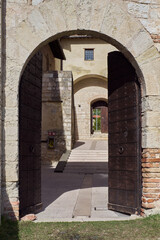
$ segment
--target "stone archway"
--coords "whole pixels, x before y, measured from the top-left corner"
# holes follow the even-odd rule
[[[93,134],[98,131],[98,132],[103,133],[108,133],[108,110],[107,101],[102,100],[98,100],[91,103],[91,134]]]
[[[91,34],[104,40],[113,45],[120,50],[135,68],[142,90],[142,101],[143,125],[142,130],[143,166],[144,187],[143,194],[143,205],[144,209],[151,208],[159,209],[158,205],[160,201],[158,195],[152,198],[152,203],[149,202],[150,197],[146,195],[146,192],[154,193],[150,189],[148,182],[150,183],[149,178],[152,178],[154,183],[156,177],[160,177],[158,171],[147,168],[148,159],[154,159],[158,158],[160,152],[159,145],[160,134],[157,126],[157,122],[152,120],[154,115],[159,120],[160,112],[157,113],[160,90],[160,56],[153,44],[151,37],[138,20],[129,15],[124,5],[118,1],[104,0],[100,2],[98,0],[92,1],[81,1],[75,5],[75,0],[67,1],[45,1],[36,6],[32,6],[25,4],[17,5],[12,11],[12,3],[8,3],[6,19],[7,24],[6,35],[6,68],[5,91],[5,121],[4,125],[5,137],[5,168],[5,178],[6,183],[5,190],[8,194],[8,200],[12,208],[12,214],[18,218],[18,208],[19,202],[18,183],[19,179],[18,170],[18,163],[19,159],[18,154],[18,102],[19,98],[18,93],[20,77],[28,62],[35,53],[45,44],[50,41],[65,35],[76,34]],[[3,203],[5,209],[5,205],[6,199],[3,195]],[[10,190],[11,186],[15,188],[15,191]],[[16,18],[17,14],[19,18],[17,22]],[[12,19],[15,19],[14,25]],[[12,174],[9,172],[12,168]]]
[[[91,130],[92,126],[91,119],[91,102],[93,99],[102,98],[106,99],[107,97],[108,92],[107,87],[107,78],[104,77],[99,75],[93,74],[88,74],[74,80],[74,95],[75,115],[75,138],[76,140],[83,139],[87,139],[91,137]]]

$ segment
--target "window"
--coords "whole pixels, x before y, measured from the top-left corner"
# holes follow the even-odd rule
[[[84,59],[87,61],[94,60],[94,49],[85,49],[85,55]]]

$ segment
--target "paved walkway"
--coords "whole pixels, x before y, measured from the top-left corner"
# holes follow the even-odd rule
[[[86,168],[86,172],[80,173],[74,173],[73,171],[64,173],[55,173],[53,168],[43,167],[42,172],[42,193],[43,211],[37,214],[37,221],[41,222],[44,221],[46,222],[51,221],[95,221],[118,220],[127,220],[131,218],[126,215],[116,212],[110,211],[107,209],[108,195],[108,177],[107,173],[88,173]],[[75,145],[75,149],[81,150],[83,155],[83,151],[90,150],[92,153],[97,150],[107,150],[107,141],[98,140],[87,140],[85,141],[78,141]],[[99,160],[97,155],[96,163]],[[80,161],[78,158],[78,162]],[[107,164],[107,157],[106,162]]]

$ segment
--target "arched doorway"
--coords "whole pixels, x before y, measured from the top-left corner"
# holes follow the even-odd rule
[[[97,101],[91,104],[91,134],[94,134],[95,132],[104,133],[108,133],[108,107],[107,102],[100,100]]]
[[[140,154],[139,149],[141,148],[140,141],[136,142],[137,146],[131,146],[134,148],[133,155],[136,153],[139,155],[134,158],[133,163],[135,168],[133,172],[127,167],[122,165],[123,167],[123,172],[125,172],[125,178],[120,178],[122,171],[117,168],[120,164],[123,153],[123,149],[121,142],[117,142],[113,152],[112,149],[114,145],[112,141],[115,141],[115,136],[109,127],[109,209],[119,211],[125,213],[140,213],[140,198],[141,200],[140,183],[141,179],[140,174]],[[41,207],[41,176],[40,165],[40,161],[36,161],[36,156],[32,163],[32,167],[28,166],[24,172],[21,167],[20,168],[20,176],[22,176],[20,179],[20,210],[22,215],[31,211],[31,210],[35,212]],[[126,73],[125,69],[131,69],[131,73],[134,72],[134,78],[131,82],[137,79],[136,74],[134,69],[127,59],[121,54],[123,61],[124,65],[122,69],[118,67],[116,71],[113,67],[116,61],[116,64],[121,62],[121,60],[115,58],[111,65],[109,65],[109,88],[108,86],[109,93],[109,97],[108,102],[111,103],[111,93],[115,91],[121,91],[121,85],[125,88],[124,83],[130,82],[130,77],[132,80],[133,75],[125,75]],[[92,104],[93,113],[93,117],[98,118],[97,116],[106,117],[105,120],[100,122],[100,130],[98,127],[98,122],[95,123],[96,131],[107,132],[108,128],[107,119],[107,106],[106,102],[102,101],[97,101]],[[120,74],[120,80],[115,82],[112,80],[113,68],[115,72]],[[127,137],[125,140],[126,151],[129,151],[127,147],[130,147],[129,139]],[[29,146],[29,150],[33,156],[35,152],[34,145]],[[118,118],[120,123],[122,117],[121,112],[116,110],[117,114],[116,118]],[[20,165],[21,166],[25,165],[24,158],[24,153],[22,158],[20,158]],[[31,137],[35,144],[38,139],[35,134]],[[113,170],[113,163],[115,160],[111,155],[116,155],[116,165],[114,165],[115,169]],[[20,135],[23,136],[21,142],[25,143],[24,136],[20,131]],[[112,111],[109,111],[109,119],[112,119]],[[139,118],[141,114],[138,114],[136,124],[140,122]],[[36,62],[33,71],[33,76],[36,72]],[[20,96],[23,95],[23,87],[20,90]],[[139,107],[137,104],[134,111],[138,113],[137,106],[139,110]],[[133,131],[137,131],[137,124]],[[124,156],[126,157],[130,159],[129,153],[127,152],[128,156]],[[34,120],[35,110],[32,116]],[[29,72],[32,71],[32,66],[29,70]],[[131,100],[133,95],[130,92]],[[115,107],[116,98],[113,105]],[[122,130],[119,125],[120,133]],[[19,116],[22,123],[21,118],[22,114]],[[111,86],[111,82],[115,84]],[[21,80],[21,82],[23,78],[23,74]],[[114,179],[113,177],[113,173],[114,171]],[[27,178],[27,184],[25,183]],[[39,98],[39,103],[41,103]],[[39,122],[41,121],[39,117]],[[22,145],[20,143],[20,148]],[[128,184],[128,182],[133,184]],[[25,163],[28,165],[28,162]],[[24,72],[25,73],[27,67]],[[124,104],[124,108],[126,107]]]
[[[75,114],[75,138],[76,140],[89,139],[91,136],[92,123],[91,118],[91,104],[95,101],[99,99],[100,101],[100,97],[105,100],[107,96],[108,92],[107,85],[107,78],[97,75],[87,75],[82,78],[74,80],[73,90],[74,94]]]
[[[140,213],[141,201],[141,182],[140,167],[141,145],[140,136],[141,138],[140,115],[140,90],[135,70],[122,53],[118,52],[109,53],[109,75],[109,84],[108,88],[109,94],[108,98],[109,108],[109,169],[109,209],[131,214]],[[20,180],[20,210],[22,215],[31,211],[36,212],[41,206],[41,186],[40,151],[41,109],[41,89],[42,69],[41,71],[42,60],[38,54],[31,59],[24,72],[21,79],[20,92],[20,109],[19,113],[20,139]],[[98,121],[93,122],[92,127],[95,123],[95,131],[102,131],[108,129],[107,112],[108,114],[106,101],[100,100],[92,103],[92,115],[94,119],[101,119],[102,117],[106,117],[103,124],[103,119],[98,124]],[[24,122],[26,127],[23,126]]]
[[[28,11],[30,17],[26,14],[20,20],[16,22],[16,26],[12,24],[12,21],[8,21],[7,28],[10,29],[7,33],[7,46],[11,46],[15,47],[16,51],[7,51],[6,56],[7,61],[6,66],[7,71],[5,89],[6,94],[5,109],[5,126],[7,126],[7,130],[5,133],[5,161],[8,164],[6,170],[6,175],[8,177],[11,167],[15,176],[7,178],[8,183],[17,184],[17,191],[19,179],[17,170],[19,161],[17,143],[19,142],[18,131],[18,90],[20,77],[27,64],[31,58],[40,47],[51,40],[58,38],[63,35],[76,34],[87,34],[87,32],[101,38],[117,47],[134,67],[136,71],[141,87],[143,102],[147,101],[152,102],[153,98],[157,99],[160,93],[159,82],[159,73],[158,69],[159,63],[159,55],[149,35],[142,25],[135,19],[127,13],[126,8],[123,8],[123,4],[117,2],[113,5],[112,1],[107,1],[98,8],[98,15],[93,13],[91,17],[90,10],[93,3],[93,12],[95,12],[95,5],[98,5],[98,1],[88,3],[87,13],[85,15],[82,7],[73,6],[73,15],[68,14],[68,4],[62,7],[60,2],[46,1],[39,8],[39,5],[32,8],[28,5],[22,4],[17,11],[8,14],[15,16],[18,11]],[[151,111],[142,104],[142,111],[144,116],[144,124],[142,140],[142,146],[145,155],[145,151],[151,151],[154,149],[159,149],[159,142],[155,139],[160,139],[156,129],[157,138],[152,131],[153,125],[146,123],[147,115]],[[19,192],[14,197],[9,191],[8,195],[10,202],[14,202],[15,197],[19,200]],[[42,20],[42,24],[40,26],[33,16],[40,16]],[[9,155],[11,151],[15,154],[13,156]],[[142,205],[147,208],[149,203]],[[10,120],[11,113],[14,118]],[[148,180],[147,174],[144,179]],[[147,198],[144,193],[145,202]],[[157,112],[154,108],[153,113]],[[13,83],[11,88],[11,79]],[[149,140],[152,135],[152,141]],[[154,204],[150,205],[152,209]],[[153,49],[152,54],[149,53]],[[15,131],[12,131],[14,126]],[[56,20],[58,16],[59,21]],[[105,11],[107,6],[107,11]]]

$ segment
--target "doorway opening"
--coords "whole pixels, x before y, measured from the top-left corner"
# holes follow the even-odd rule
[[[51,211],[50,206],[55,205],[55,209],[51,212],[56,215],[57,202],[63,198],[64,202],[72,191],[76,191],[73,200],[76,209],[82,207],[85,195],[84,191],[80,191],[82,195],[76,195],[80,188],[83,189],[94,188],[95,195],[102,187],[108,188],[108,173],[106,169],[109,169],[109,198],[106,190],[102,209],[106,209],[108,204],[107,197],[109,200],[109,209],[129,214],[139,212],[140,206],[140,122],[140,89],[137,83],[135,70],[126,58],[118,51],[113,50],[111,45],[106,43],[101,44],[104,52],[104,44],[107,44],[107,49],[105,53],[105,60],[108,54],[110,60],[105,62],[106,67],[104,73],[108,72],[108,75],[103,78],[101,90],[100,97],[97,92],[97,85],[100,89],[100,83],[99,79],[89,77],[85,83],[86,78],[82,75],[74,85],[74,73],[73,76],[73,82],[69,80],[67,76],[68,66],[72,72],[81,73],[85,65],[94,69],[93,62],[83,63],[83,67],[71,66],[71,61],[67,64],[61,62],[58,74],[55,71],[55,64],[45,72],[45,83],[43,85],[42,76],[37,76],[37,70],[44,74],[40,67],[41,63],[34,59],[31,65],[27,65],[27,76],[21,78],[27,79],[26,85],[20,84],[20,113],[19,111],[20,134],[20,203],[22,215],[28,212],[37,210],[45,200],[43,211],[48,210],[48,215]],[[53,166],[47,166],[44,170],[44,179],[42,175],[42,184],[45,178],[45,186],[41,193],[41,162],[43,162],[42,156],[46,156],[45,154],[37,155],[45,148],[49,153],[58,152],[60,140],[63,147],[68,144],[71,152],[66,170],[64,168],[64,173],[57,173],[51,181],[51,177],[55,174]],[[47,108],[43,108],[46,115],[52,113],[50,124],[52,124],[52,117],[56,119],[57,128],[56,129],[50,127],[47,137],[41,141],[41,117],[44,119],[41,114],[43,86],[48,86],[47,90],[51,93],[49,101],[43,105],[48,106],[50,113],[47,113]],[[93,135],[96,133],[109,133],[109,149],[101,149],[103,144],[107,146],[107,142],[95,141],[92,139],[86,139],[86,134]],[[85,192],[88,197],[89,207],[86,211],[89,217],[88,210],[94,215],[94,207],[101,208],[101,206],[95,205],[91,192]],[[75,125],[77,124],[79,133],[77,141],[72,151],[72,146],[75,136]],[[68,45],[64,47],[64,41],[62,49],[75,54],[77,50]],[[37,86],[39,91],[38,93],[39,99],[35,99],[35,91],[36,84],[40,79],[41,85]],[[25,117],[27,127],[23,135],[23,123]],[[48,139],[51,139],[53,148],[48,149]],[[32,120],[39,123],[30,130]],[[89,40],[98,45],[97,40],[89,36]],[[86,38],[81,35],[78,39],[80,44]],[[63,175],[65,184],[58,188],[62,181]],[[59,109],[61,109],[60,119],[57,118]],[[29,100],[26,96],[29,92],[31,96]],[[108,99],[93,101],[90,100],[90,99]],[[57,127],[60,122],[63,130]],[[24,102],[22,105],[22,98],[25,92]],[[65,216],[72,216],[71,212],[67,213]],[[78,37],[72,36],[71,41]],[[87,174],[92,174],[92,176],[86,177]],[[77,63],[72,58],[72,63]],[[43,121],[43,126],[48,127]],[[91,111],[91,115],[85,115]],[[85,91],[80,93],[81,88]],[[77,184],[73,183],[76,178]],[[53,92],[57,94],[56,99]],[[106,94],[107,87],[109,94]],[[94,56],[96,59],[96,49]],[[61,90],[63,90],[63,100]],[[100,174],[96,178],[95,174]],[[104,195],[99,192],[99,196]],[[108,163],[108,154],[109,156],[109,166]],[[59,208],[64,211],[65,208]],[[47,190],[50,185],[51,189]],[[85,87],[81,87],[84,83]],[[72,93],[76,93],[74,97]],[[67,102],[69,98],[69,105]],[[25,141],[25,134],[27,143]],[[33,83],[29,80],[32,79]],[[108,79],[108,85],[106,79]]]
[[[108,106],[106,101],[99,100],[97,101],[92,103],[91,106],[91,134],[100,133],[108,133]]]

